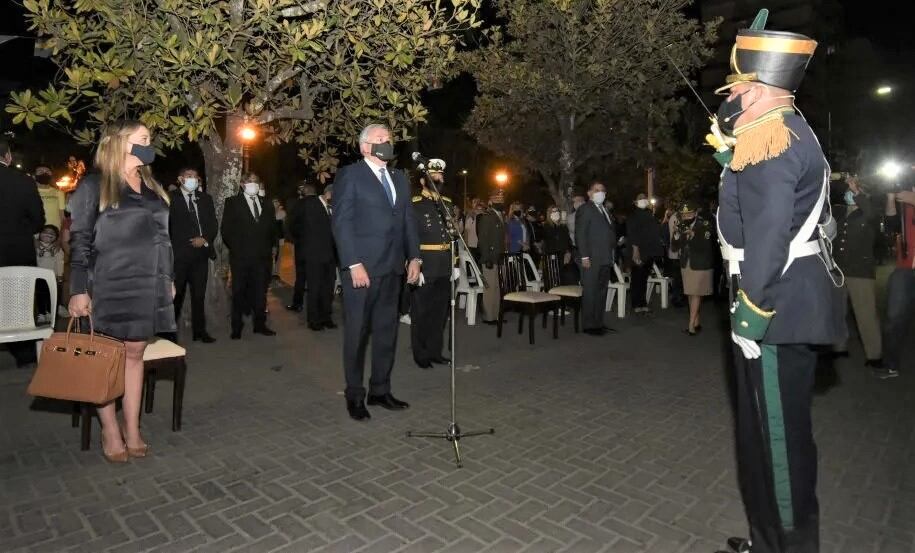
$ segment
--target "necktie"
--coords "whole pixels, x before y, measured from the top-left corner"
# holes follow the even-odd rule
[[[258,221],[261,213],[257,198],[252,198],[251,200],[253,208],[255,221]]]
[[[384,190],[390,203],[393,208],[394,205],[394,199],[393,194],[391,188],[390,182],[387,177],[386,170],[383,168],[379,170],[380,179],[383,185]]]
[[[196,206],[196,203],[194,199],[191,195],[187,196],[188,207],[189,211],[193,214],[194,219],[201,236],[202,236],[202,227],[200,223],[199,217]]]

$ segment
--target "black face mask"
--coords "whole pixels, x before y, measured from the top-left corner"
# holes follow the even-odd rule
[[[513,212],[513,215],[518,218],[520,218],[522,214],[523,213],[519,210],[517,210]]]
[[[742,108],[742,97],[746,92],[736,96],[732,99],[726,99],[722,102],[717,111],[717,117],[720,130],[727,135],[733,136],[737,118],[746,108]]]
[[[371,151],[371,155],[383,161],[389,161],[394,159],[394,146],[388,142],[378,144],[372,144]]]
[[[143,165],[150,165],[155,160],[156,154],[155,150],[152,146],[136,144],[131,145],[130,153],[139,159]]]
[[[52,176],[47,174],[42,174],[37,176],[36,175],[35,179],[39,184],[44,185],[49,185],[52,181]]]
[[[500,203],[492,203],[491,205],[492,209],[493,209],[500,212],[504,210],[504,204]]]

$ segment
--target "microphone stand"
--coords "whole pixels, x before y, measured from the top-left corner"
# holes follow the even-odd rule
[[[484,430],[462,431],[456,420],[456,371],[457,347],[455,330],[456,326],[456,281],[452,272],[450,279],[450,325],[449,329],[451,349],[450,374],[450,421],[445,432],[425,432],[407,431],[406,436],[412,437],[444,439],[452,444],[457,468],[462,468],[463,464],[459,444],[461,438],[484,435],[490,435],[495,433],[495,429],[491,428]],[[466,243],[454,224],[452,214],[445,203],[439,190],[424,164],[419,164],[420,168],[423,172],[428,183],[434,192],[434,196],[439,213],[446,225],[450,238],[449,242],[452,265],[455,258],[455,245],[458,241],[464,249],[469,252]]]

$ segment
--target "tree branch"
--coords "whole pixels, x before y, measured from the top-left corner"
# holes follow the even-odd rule
[[[300,75],[299,80],[299,91],[300,99],[298,108],[287,107],[264,112],[255,119],[256,124],[267,124],[274,121],[295,119],[293,120],[311,120],[314,116],[314,111],[313,107],[316,97],[322,92],[328,90],[322,86],[311,87],[311,79],[304,75]]]

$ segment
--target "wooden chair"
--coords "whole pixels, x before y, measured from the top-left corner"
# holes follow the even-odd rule
[[[519,334],[523,333],[524,314],[527,314],[529,319],[529,341],[532,346],[535,342],[534,333],[535,320],[538,312],[543,312],[543,328],[547,326],[547,311],[553,310],[553,338],[558,339],[558,324],[560,303],[562,298],[558,295],[537,291],[527,291],[526,286],[524,260],[520,254],[508,254],[502,260],[499,267],[499,281],[501,297],[497,327],[497,336],[501,338],[504,314],[507,310],[514,310],[519,312]]]
[[[161,376],[170,374],[174,381],[172,419],[172,431],[181,431],[181,425],[186,375],[186,349],[166,339],[156,338],[150,342],[144,353],[144,379],[145,413],[151,413],[153,408],[156,380]],[[81,425],[81,450],[90,450],[92,417],[94,406],[80,403],[75,405],[73,417],[73,426]]]
[[[560,321],[564,326],[566,308],[571,307],[573,311],[574,325],[575,334],[579,332],[582,291],[581,285],[562,285],[560,276],[561,270],[561,259],[559,254],[549,254],[545,256],[545,264],[543,278],[546,291],[550,294],[556,295],[560,297]]]
[[[621,270],[618,264],[614,263],[613,268],[616,279],[615,283],[612,279],[608,286],[608,293],[605,307],[605,311],[611,311],[614,299],[617,301],[617,314],[618,318],[623,318],[626,316],[627,298],[629,286],[628,279]]]

